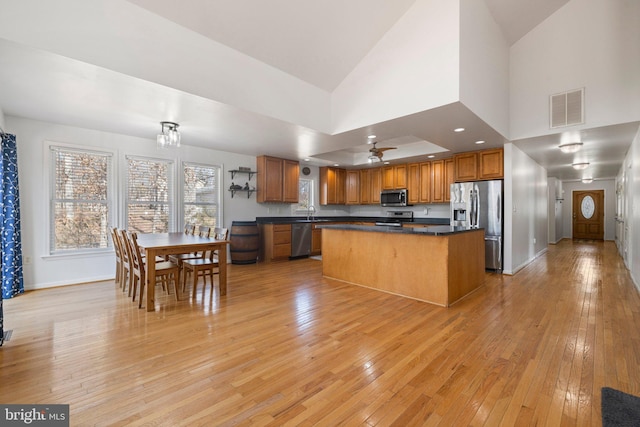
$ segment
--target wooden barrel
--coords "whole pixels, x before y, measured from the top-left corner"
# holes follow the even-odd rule
[[[256,263],[258,255],[259,243],[259,236],[258,227],[256,221],[233,221],[230,232],[230,253],[232,264],[249,264]]]

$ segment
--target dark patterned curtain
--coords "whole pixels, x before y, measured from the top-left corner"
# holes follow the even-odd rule
[[[4,340],[2,300],[24,293],[20,221],[18,178],[17,148],[15,135],[4,134],[0,131],[1,140],[0,177],[0,237],[1,267],[0,274],[2,290],[0,294],[0,346]]]

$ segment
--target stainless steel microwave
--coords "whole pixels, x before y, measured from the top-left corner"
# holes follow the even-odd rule
[[[380,198],[381,206],[388,207],[397,207],[408,206],[407,201],[407,189],[395,189],[393,190],[382,190]]]

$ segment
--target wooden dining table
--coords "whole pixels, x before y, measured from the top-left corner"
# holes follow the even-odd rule
[[[226,295],[227,279],[227,245],[230,241],[211,238],[200,237],[196,235],[189,235],[182,232],[173,232],[171,233],[150,233],[138,234],[137,242],[141,249],[145,250],[147,259],[154,260],[157,255],[163,257],[167,255],[190,253],[194,252],[214,250],[218,250],[219,268],[219,283],[220,295]],[[146,311],[155,311],[155,287],[156,283],[155,262],[149,262],[147,266],[147,275],[148,281],[146,301]]]

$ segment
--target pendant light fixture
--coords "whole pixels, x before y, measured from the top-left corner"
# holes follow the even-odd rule
[[[180,147],[180,141],[181,137],[178,131],[179,124],[173,122],[165,121],[161,122],[161,134],[157,135],[157,148],[170,148],[174,147],[176,148]]]

